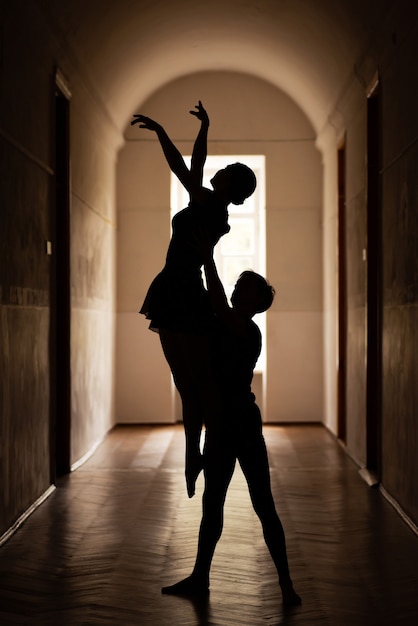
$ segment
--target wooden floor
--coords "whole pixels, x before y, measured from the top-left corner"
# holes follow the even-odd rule
[[[274,496],[286,532],[291,569],[297,591],[303,596],[303,606],[283,611],[275,572],[264,544],[259,524],[252,510],[242,473],[237,467],[227,499],[224,533],[214,557],[209,600],[201,602],[161,595],[160,588],[189,574],[193,565],[200,514],[201,477],[195,499],[187,499],[183,476],[183,435],[181,427],[117,427],[85,465],[59,483],[57,489],[0,550],[0,625],[77,626],[81,625],[154,626],[262,626],[413,626],[418,623],[418,538],[377,490],[369,487],[360,479],[357,469],[327,431],[319,426],[264,427],[269,452]]]

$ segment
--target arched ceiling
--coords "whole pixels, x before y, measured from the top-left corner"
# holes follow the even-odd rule
[[[320,130],[353,70],[354,63],[363,49],[372,23],[374,2],[369,0],[103,0],[39,0],[58,26],[73,55],[101,96],[117,126],[123,131],[133,111],[155,91],[168,82],[187,74],[208,70],[228,70],[248,73],[268,81],[288,94],[303,110],[316,130]],[[380,0],[379,9],[390,0]]]

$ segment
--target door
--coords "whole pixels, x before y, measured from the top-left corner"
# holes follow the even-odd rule
[[[368,125],[367,144],[367,155],[368,159],[367,174],[368,193],[367,202],[367,347],[366,396],[367,460],[367,468],[377,481],[380,476],[381,419],[381,386],[382,376],[381,372],[382,320],[382,283],[381,216],[380,189],[380,155],[379,92],[377,81],[368,98],[367,105],[367,121]]]
[[[347,340],[347,307],[346,284],[346,197],[345,170],[345,146],[343,143],[338,150],[338,171],[337,169],[338,183],[338,359],[337,382],[337,409],[338,413],[337,432],[338,438],[346,443],[346,362]]]
[[[51,308],[50,353],[51,371],[51,466],[52,482],[56,477],[70,472],[71,398],[70,340],[71,309],[70,304],[70,145],[69,136],[70,94],[59,72],[57,72],[54,88],[55,122],[55,134],[54,149],[55,157],[52,199],[52,214],[51,218],[52,232]]]

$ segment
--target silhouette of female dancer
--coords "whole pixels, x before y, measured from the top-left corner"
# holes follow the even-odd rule
[[[228,304],[211,254],[207,254],[205,269],[208,287],[214,309],[221,322],[218,331],[214,336],[213,348],[217,364],[217,381],[222,400],[222,414],[207,425],[204,452],[204,466],[205,486],[202,503],[202,517],[199,534],[197,556],[192,574],[184,580],[162,589],[163,594],[193,596],[207,594],[209,590],[209,576],[213,555],[223,527],[223,510],[228,487],[238,460],[247,481],[253,506],[261,522],[265,541],[277,570],[284,605],[293,606],[301,604],[301,598],[294,590],[289,571],[284,530],[276,510],[271,490],[268,457],[262,430],[261,415],[250,387],[254,368],[261,350],[261,332],[252,319],[254,314],[267,310],[273,301],[274,290],[262,276],[251,271],[245,272],[239,277],[231,298],[232,308]]]
[[[213,324],[213,316],[208,295],[203,283],[201,269],[203,261],[193,239],[193,232],[204,227],[213,245],[230,230],[227,207],[229,203],[240,204],[253,193],[256,186],[256,178],[251,169],[240,163],[232,164],[217,172],[211,180],[212,190],[203,187],[203,169],[207,154],[207,137],[209,125],[209,118],[200,100],[195,111],[189,111],[201,121],[201,126],[194,145],[190,170],[186,165],[181,154],[169,138],[163,127],[155,121],[142,115],[135,115],[132,124],[156,133],[169,166],[191,196],[188,207],[176,214],[172,222],[172,235],[167,254],[165,266],[152,282],[140,311],[150,320],[150,329],[158,332],[163,350],[182,400],[183,418],[186,440],[186,483],[189,497],[194,496],[196,479],[202,468],[200,448],[200,436],[202,424],[213,414],[219,412],[217,395],[210,358],[210,347]]]

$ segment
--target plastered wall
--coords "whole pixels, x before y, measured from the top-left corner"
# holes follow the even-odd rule
[[[276,300],[267,315],[267,379],[265,419],[269,421],[321,421],[323,413],[322,299],[322,244],[321,221],[322,179],[321,161],[312,128],[304,115],[288,97],[267,83],[241,74],[203,73],[179,80],[163,88],[141,107],[141,112],[160,121],[184,154],[191,152],[198,124],[188,113],[201,98],[211,117],[208,154],[264,154],[266,158],[266,194],[267,276],[277,290]],[[163,266],[170,233],[169,192],[169,171],[154,134],[129,127],[126,133],[127,143],[120,152],[118,162],[118,288],[116,387],[117,419],[123,422],[158,422],[174,420],[170,373],[162,354],[157,335],[147,330],[146,320],[137,313],[151,280]]]
[[[72,177],[71,200],[71,340],[71,369],[72,385],[71,408],[72,421],[71,438],[72,461],[75,462],[100,441],[114,423],[113,393],[114,349],[115,251],[116,228],[115,205],[115,145],[119,138],[102,111],[97,109],[83,85],[73,81],[76,91],[71,102],[72,129],[71,136],[71,159]]]
[[[367,264],[362,252],[367,250],[367,220],[366,213],[367,191],[366,162],[366,107],[365,94],[360,101],[360,95],[354,86],[357,96],[355,114],[349,118],[347,125],[346,209],[345,214],[345,222],[347,254],[347,371],[346,400],[346,441],[348,449],[359,463],[365,463],[366,459],[366,357],[367,339],[366,335],[367,311]]]

